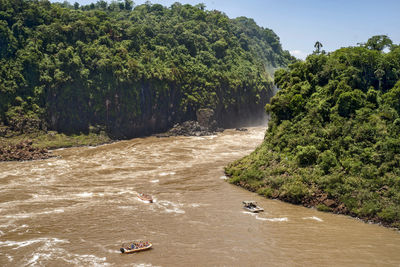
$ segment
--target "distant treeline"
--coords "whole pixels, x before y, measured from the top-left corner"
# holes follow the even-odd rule
[[[201,4],[194,6],[176,3],[168,7],[148,2],[135,7],[131,0],[107,2],[103,1],[83,6],[66,2],[53,4],[46,0],[0,0],[0,126],[4,132],[20,133],[41,129],[46,129],[69,133],[86,132],[94,127],[100,128],[118,137],[131,137],[163,130],[175,123],[195,118],[195,112],[200,108],[213,108],[218,124],[224,124],[224,118],[231,122],[240,119],[240,114],[255,115],[266,103],[272,87],[272,80],[269,74],[275,69],[287,65],[295,59],[286,51],[282,50],[278,36],[271,30],[260,27],[251,19],[243,17],[231,19],[219,11],[209,11]]]
[[[232,164],[226,171],[232,177],[231,182],[251,188],[263,195],[309,206],[315,206],[319,209],[347,214],[400,228],[400,45],[394,45],[388,37],[383,35],[370,38],[367,43],[354,47],[343,48],[329,54],[316,52],[305,60],[291,65],[285,70],[280,70],[275,73],[275,82],[281,89],[266,108],[271,118],[264,142],[253,154]]]

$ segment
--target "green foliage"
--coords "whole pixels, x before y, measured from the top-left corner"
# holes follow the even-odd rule
[[[236,119],[240,110],[249,109],[251,115],[263,112],[263,108],[272,92],[272,79],[267,71],[287,65],[293,59],[288,52],[282,50],[277,35],[271,30],[260,27],[248,18],[230,19],[221,12],[205,10],[204,5],[193,6],[176,3],[167,8],[150,2],[136,6],[132,0],[116,1],[98,1],[94,4],[84,5],[43,1],[23,1],[1,0],[0,10],[0,122],[9,127],[14,127],[12,116],[24,116],[30,112],[35,113],[41,122],[41,127],[68,133],[88,132],[89,125],[103,125],[106,131],[119,138],[137,136],[167,129],[175,123],[195,118],[196,110],[200,108],[213,108],[218,119],[231,115]],[[17,113],[13,111],[21,104],[15,102],[16,97],[29,104]]]
[[[86,146],[93,146],[111,142],[112,141],[108,136],[101,132],[98,134],[91,133],[87,134],[82,134],[70,135],[60,134],[53,131],[49,131],[48,133],[40,132],[34,132],[26,133],[5,138],[0,136],[0,144],[17,144],[24,141],[28,139],[35,140],[33,146],[38,148],[53,149],[69,147]]]
[[[262,188],[257,191],[258,194],[268,198],[271,198],[273,195],[273,189],[268,187],[266,188]]]
[[[264,182],[258,185],[260,195],[308,205],[315,205],[319,210],[341,212],[398,227],[400,223],[400,97],[400,49],[384,36],[377,36],[370,39],[367,44],[356,47],[343,48],[328,54],[312,54],[304,61],[289,65],[289,69],[278,70],[275,74],[275,82],[280,90],[264,108],[272,116],[262,146],[247,157],[232,164],[226,170],[239,185],[251,186],[253,180]],[[323,194],[336,203],[328,206],[324,200],[318,199]],[[382,52],[387,45],[391,46],[390,52]],[[240,179],[246,176],[246,181]],[[231,169],[236,169],[232,174]]]
[[[319,152],[316,148],[315,146],[311,145],[309,146],[298,146],[297,148],[296,161],[298,165],[303,167],[306,166],[314,164],[316,162]]]
[[[336,157],[336,156],[331,150],[327,150],[318,155],[318,164],[325,174],[329,173],[330,169],[336,167],[338,163]]]
[[[307,186],[303,183],[301,181],[295,180],[283,184],[283,185],[280,191],[280,197],[287,200],[292,203],[298,204],[299,203],[307,196],[309,196],[309,190]]]
[[[396,110],[399,115],[400,113],[400,100],[399,102],[400,96],[400,81],[398,81],[394,87],[392,89],[382,96],[383,99],[385,103],[389,104],[388,105]]]
[[[332,208],[325,206],[327,205],[321,204],[319,204],[316,206],[317,210],[325,212],[331,212],[332,210]]]
[[[356,90],[349,92],[345,92],[339,95],[338,101],[337,102],[339,115],[343,116],[344,117],[350,117],[350,115],[354,114],[356,110],[363,106],[364,102],[365,96],[360,90]]]
[[[385,221],[390,223],[398,221],[398,219],[400,215],[400,209],[398,205],[394,206],[395,205],[391,205],[382,209],[382,211],[378,213],[378,217],[379,216]]]
[[[375,50],[382,51],[385,47],[389,47],[392,45],[392,41],[385,35],[377,35],[368,39],[367,43],[365,45],[367,48]]]

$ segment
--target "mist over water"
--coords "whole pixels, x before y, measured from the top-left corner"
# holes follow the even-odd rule
[[[0,266],[236,266],[301,266],[305,265],[366,266],[398,266],[400,259],[400,236],[398,232],[375,225],[366,224],[355,219],[321,212],[272,200],[265,199],[226,182],[223,169],[228,163],[250,153],[262,142],[265,127],[255,127],[245,131],[227,130],[223,133],[213,136],[200,137],[140,138],[96,147],[74,148],[54,151],[62,157],[40,161],[0,163]],[[153,249],[133,255],[122,255],[119,251],[121,243],[135,239],[149,239],[153,244]],[[256,214],[246,212],[242,207],[242,200],[255,200],[266,210],[262,213]],[[155,202],[151,204],[137,199],[137,192],[151,194]]]

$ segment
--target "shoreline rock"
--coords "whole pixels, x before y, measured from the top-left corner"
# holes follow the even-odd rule
[[[199,122],[195,121],[185,121],[185,122],[179,124],[179,123],[175,124],[171,129],[164,133],[156,134],[153,136],[160,137],[182,136],[201,136],[214,135],[219,132],[223,132],[224,130],[225,129],[215,127],[215,129],[211,129],[208,127],[201,126]]]
[[[196,113],[197,121],[190,120],[185,122],[176,124],[170,129],[167,132],[153,135],[159,137],[182,136],[201,136],[214,135],[218,132],[223,132],[224,129],[217,127],[217,123],[214,117],[214,110],[207,108],[199,109]]]
[[[19,143],[15,144],[0,145],[0,161],[19,161],[34,160],[45,159],[49,158],[54,157],[47,149],[41,148],[36,148],[32,146],[33,142],[30,140],[24,140]]]

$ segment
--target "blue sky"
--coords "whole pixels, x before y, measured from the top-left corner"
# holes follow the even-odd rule
[[[258,25],[271,29],[280,37],[283,49],[288,50],[296,57],[303,58],[314,50],[314,44],[317,40],[321,42],[326,51],[333,51],[341,47],[354,46],[361,42],[366,42],[370,36],[384,34],[389,36],[395,44],[400,44],[400,0],[279,0],[164,0],[152,0],[151,3],[158,3],[168,7],[175,2],[192,4],[205,3],[207,10],[218,9],[232,18],[243,16],[253,18]],[[89,4],[97,0],[69,0],[70,3]],[[135,0],[135,4],[143,4],[145,0]],[[51,0],[51,2],[62,2],[62,0]]]

